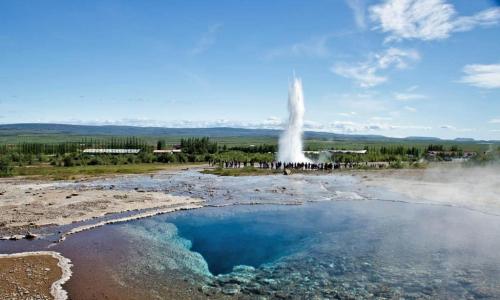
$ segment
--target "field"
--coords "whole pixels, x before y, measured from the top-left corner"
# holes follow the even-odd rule
[[[0,125],[0,176],[24,176],[30,178],[57,179],[72,179],[87,176],[97,176],[111,174],[130,174],[154,172],[160,170],[184,166],[195,163],[214,163],[222,166],[224,162],[269,162],[275,160],[280,131],[263,129],[217,128],[153,128],[114,126],[87,126],[48,124],[15,124],[13,125]],[[498,159],[499,141],[477,141],[469,139],[445,140],[430,137],[398,138],[370,135],[349,135],[320,132],[304,132],[304,150],[313,151],[330,149],[347,150],[368,150],[366,154],[336,154],[326,157],[322,154],[312,153],[308,154],[311,159],[348,164],[356,168],[364,166],[366,162],[388,162],[392,168],[421,167],[424,161],[450,161],[454,158],[462,158],[466,152],[476,152],[472,156],[481,164]],[[82,151],[89,148],[108,149],[140,149],[140,154],[110,155],[87,155]],[[256,175],[263,174],[262,170],[246,168],[235,170],[209,170],[213,174],[225,176]],[[183,153],[154,155],[153,149],[170,149],[175,145],[179,145]],[[438,150],[439,157],[427,155]]]
[[[373,140],[341,139],[324,139],[306,138],[304,142],[305,148],[310,150],[335,149],[346,149],[359,150],[365,147],[373,147],[377,148],[398,146],[415,147],[423,149],[430,144],[439,144],[448,147],[457,145],[465,151],[483,152],[488,150],[492,144],[500,144],[497,142],[462,141],[446,140],[418,140],[396,139]],[[43,134],[37,135],[33,134],[31,135],[0,135],[0,145],[24,143],[42,143],[46,144],[68,142],[79,142],[86,139],[91,140],[107,139],[114,136],[96,135],[77,135],[55,134]],[[258,145],[264,144],[275,145],[278,143],[278,138],[273,136],[257,136],[239,137],[235,136],[219,137],[209,137],[220,145],[225,145],[228,147]],[[172,146],[180,143],[181,138],[186,136],[139,136],[141,139],[154,146],[158,140],[164,140],[167,146]]]
[[[69,180],[115,174],[133,174],[150,173],[165,170],[172,170],[197,166],[202,165],[193,163],[185,164],[171,164],[151,163],[149,164],[114,165],[79,166],[67,167],[57,167],[45,164],[28,166],[16,167],[13,168],[13,175],[26,177],[28,179]]]

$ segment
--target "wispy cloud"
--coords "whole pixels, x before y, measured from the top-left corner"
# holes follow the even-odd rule
[[[337,114],[344,117],[350,117],[358,115],[357,114],[357,113],[352,111],[350,112],[341,112]]]
[[[492,26],[496,25],[500,23],[500,8],[489,8],[491,9],[484,10],[474,15],[470,16],[464,16],[456,18],[453,23],[454,27],[454,31],[468,31],[473,29],[479,26],[483,27]]]
[[[365,16],[366,15],[365,0],[346,0],[347,5],[350,7],[353,12],[354,18],[356,25],[359,29],[366,29],[366,25]]]
[[[392,117],[388,117],[374,116],[375,117],[371,117],[370,120],[377,121],[377,122],[382,121],[390,121],[394,119]]]
[[[420,54],[415,49],[401,49],[392,47],[380,53],[372,53],[366,61],[351,65],[343,63],[333,66],[331,70],[336,74],[356,81],[360,87],[367,88],[373,87],[381,84],[389,80],[386,76],[378,74],[381,70],[385,70],[391,68],[403,69],[407,68],[409,64],[420,59]]]
[[[441,125],[440,127],[441,129],[445,129],[456,130],[456,127],[452,125]]]
[[[280,57],[300,57],[298,56],[309,57],[322,58],[330,56],[330,51],[328,47],[328,42],[333,35],[321,35],[323,36],[314,37],[309,39],[305,41],[295,43],[291,45],[276,48],[272,49],[265,54],[265,59],[272,59]]]
[[[71,119],[62,121],[60,120],[52,120],[48,123],[76,124],[87,125],[126,125],[142,127],[155,127],[178,128],[199,128],[222,127],[248,128],[265,129],[278,129],[283,128],[285,121],[275,117],[271,117],[261,121],[236,121],[224,119],[208,120],[170,120],[170,121],[147,118],[133,118],[111,119],[103,119],[85,120]]]
[[[217,34],[220,30],[222,28],[222,24],[218,23],[216,24],[210,25],[208,29],[201,37],[197,42],[195,46],[191,49],[190,53],[193,55],[197,55],[201,54],[206,51],[212,46],[215,44],[217,38]]]
[[[404,109],[410,112],[416,112],[417,110],[416,108],[409,106],[405,106]]]
[[[458,132],[472,132],[476,130],[477,129],[471,128],[457,128],[456,126],[450,125],[446,124],[448,125],[441,125],[440,128],[443,129]]]
[[[389,34],[387,40],[417,39],[424,40],[436,40],[448,38],[453,32],[468,31],[478,27],[482,27],[495,25],[500,22],[500,8],[491,8],[480,12],[471,16],[458,16],[454,6],[445,0],[385,0],[383,3],[370,7],[370,16],[372,21],[376,24],[375,29]]]
[[[421,94],[411,93],[394,93],[394,97],[396,100],[403,101],[408,101],[413,100],[424,99],[428,97],[426,96]]]
[[[360,63],[353,66],[345,64],[338,64],[334,66],[331,70],[336,74],[347,78],[355,80],[361,87],[366,88],[373,87],[381,84],[387,81],[386,77],[376,74],[378,68],[368,63]]]
[[[494,118],[488,121],[490,122],[487,123],[494,124],[500,124],[500,118]]]
[[[336,121],[328,124],[329,131],[347,133],[367,133],[388,131],[397,130],[428,130],[433,129],[429,126],[409,125],[403,125],[384,123],[367,123],[347,121]]]
[[[495,88],[500,88],[500,64],[492,64],[488,65],[482,64],[472,64],[464,67],[463,72],[466,74],[462,77],[461,82],[474,86],[482,88],[494,89]]]
[[[285,120],[275,117],[270,117],[261,121],[237,121],[224,119],[210,120],[212,121],[202,120],[181,120],[163,121],[146,118],[103,119],[87,120],[69,119],[64,121],[58,120],[51,120],[47,123],[71,124],[90,125],[122,125],[144,127],[184,128],[209,128],[226,127],[256,129],[275,129],[279,130],[283,129],[286,124]],[[347,121],[337,121],[326,123],[307,120],[304,123],[304,129],[310,131],[314,131],[344,133],[348,134],[357,133],[363,134],[388,132],[396,130],[429,130],[432,128],[427,126],[390,124],[382,120],[378,121],[361,122]],[[36,122],[46,122],[41,119]]]
[[[446,124],[448,125],[441,125],[440,128],[452,131],[461,132],[471,132],[477,130],[473,128],[457,128],[456,126],[450,125]]]

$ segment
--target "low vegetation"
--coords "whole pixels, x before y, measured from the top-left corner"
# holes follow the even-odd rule
[[[271,162],[276,160],[277,146],[272,139],[270,143],[252,144],[243,139],[239,144],[231,143],[222,143],[208,137],[194,138],[180,138],[178,145],[169,138],[152,140],[135,137],[104,137],[83,137],[76,141],[67,141],[50,143],[34,142],[5,143],[0,145],[0,176],[37,176],[59,178],[69,178],[86,174],[137,173],[150,172],[165,168],[165,165],[177,165],[189,163],[209,163],[223,168],[226,162],[237,162],[244,165],[262,162]],[[334,162],[353,165],[357,168],[371,168],[370,162],[384,162],[386,167],[395,168],[420,168],[425,166],[427,161],[439,161],[466,160],[468,165],[487,164],[498,161],[500,150],[498,145],[480,145],[476,143],[446,144],[403,143],[398,144],[374,142],[343,142],[315,140],[306,140],[306,149],[310,158],[324,162]],[[220,175],[259,175],[263,171],[249,166],[238,170],[220,168],[209,172]],[[83,149],[140,149],[139,154],[84,154]],[[322,150],[366,150],[365,154],[353,153],[330,153]],[[155,149],[160,150],[177,149],[177,152],[171,151],[160,153],[152,153]]]
[[[159,164],[144,164],[122,165],[108,165],[86,166],[58,167],[47,165],[25,166],[12,168],[10,175],[17,176],[23,176],[34,179],[65,180],[99,176],[114,174],[134,174],[151,173],[163,170],[188,167],[186,164]],[[192,167],[197,165],[188,165]]]

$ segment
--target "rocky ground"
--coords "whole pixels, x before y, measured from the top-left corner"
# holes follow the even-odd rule
[[[52,283],[59,279],[62,275],[62,271],[58,265],[58,259],[48,255],[31,255],[33,256],[15,257],[0,257],[0,299],[10,300],[19,299],[53,299],[51,292]]]
[[[22,235],[41,226],[50,225],[62,225],[90,219],[113,213],[144,209],[161,208],[197,203],[202,200],[188,197],[174,196],[161,192],[147,192],[141,189],[121,190],[114,190],[112,186],[107,189],[76,188],[63,185],[57,183],[40,181],[36,182],[19,179],[2,179],[0,183],[0,236],[18,238],[17,235]]]

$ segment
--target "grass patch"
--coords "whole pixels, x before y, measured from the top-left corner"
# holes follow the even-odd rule
[[[227,169],[223,168],[209,169],[201,171],[201,173],[222,176],[252,176],[267,175],[280,174],[283,172],[280,170],[261,169],[253,167],[245,167],[243,168],[229,168]]]
[[[24,176],[31,179],[38,179],[61,180],[75,179],[85,177],[93,177],[105,175],[120,174],[134,174],[149,173],[163,170],[180,169],[195,166],[200,164],[161,164],[141,164],[119,165],[107,165],[85,166],[63,167],[59,167],[47,165],[42,165],[15,167],[12,171],[12,175],[17,176]]]

